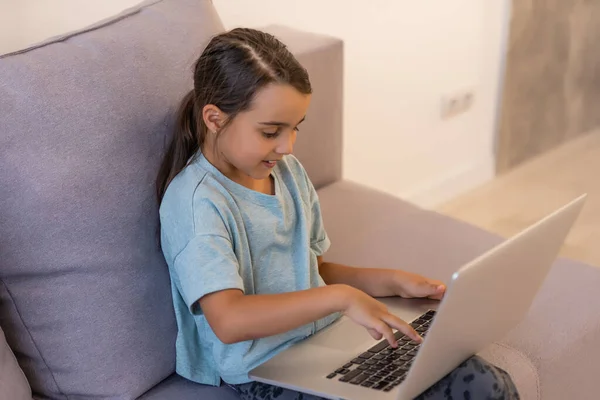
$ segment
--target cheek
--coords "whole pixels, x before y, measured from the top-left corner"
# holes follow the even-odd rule
[[[226,147],[226,151],[228,158],[237,160],[243,163],[255,163],[258,159],[262,160],[265,155],[270,152],[270,142],[263,139],[260,133],[252,131],[243,131],[239,130],[223,138],[223,146]]]

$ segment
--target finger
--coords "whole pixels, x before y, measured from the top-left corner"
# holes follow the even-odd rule
[[[369,328],[367,328],[367,330],[372,337],[376,340],[382,340],[380,339],[384,336],[377,331],[373,329]]]
[[[374,329],[375,329],[384,336],[386,340],[387,340],[391,347],[396,348],[397,346],[397,342],[395,338],[394,334],[391,328],[387,323],[382,320],[378,320],[374,325]]]
[[[434,284],[433,286],[434,286],[433,292],[432,294],[428,296],[428,298],[437,300],[441,300],[442,299],[444,295],[446,290],[446,286],[442,283],[438,284]]]
[[[413,327],[401,319],[392,314],[386,314],[383,318],[388,325],[393,327],[415,341],[419,342],[419,343],[423,341],[423,338],[415,331]]]

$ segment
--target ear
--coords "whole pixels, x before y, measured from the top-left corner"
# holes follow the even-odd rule
[[[227,115],[221,111],[218,107],[212,104],[208,104],[203,107],[202,112],[202,117],[204,122],[207,127],[209,132],[219,132],[223,126],[226,120]]]

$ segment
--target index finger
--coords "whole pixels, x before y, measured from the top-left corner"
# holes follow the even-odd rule
[[[419,343],[423,342],[423,338],[418,334],[416,330],[406,322],[392,314],[386,314],[382,319],[390,326],[405,334],[407,336]]]

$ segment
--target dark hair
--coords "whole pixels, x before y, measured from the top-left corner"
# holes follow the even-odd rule
[[[237,114],[248,109],[257,91],[270,83],[283,83],[291,85],[302,94],[310,94],[312,90],[307,72],[283,43],[270,34],[257,30],[245,28],[237,28],[215,36],[210,41],[195,64],[193,77],[194,87],[182,100],[176,118],[176,124],[171,141],[163,160],[157,178],[157,196],[160,203],[170,182],[186,165],[188,161],[203,145],[207,129],[202,117],[202,111],[205,105],[212,104],[216,106],[229,116],[225,125],[231,122]]]

